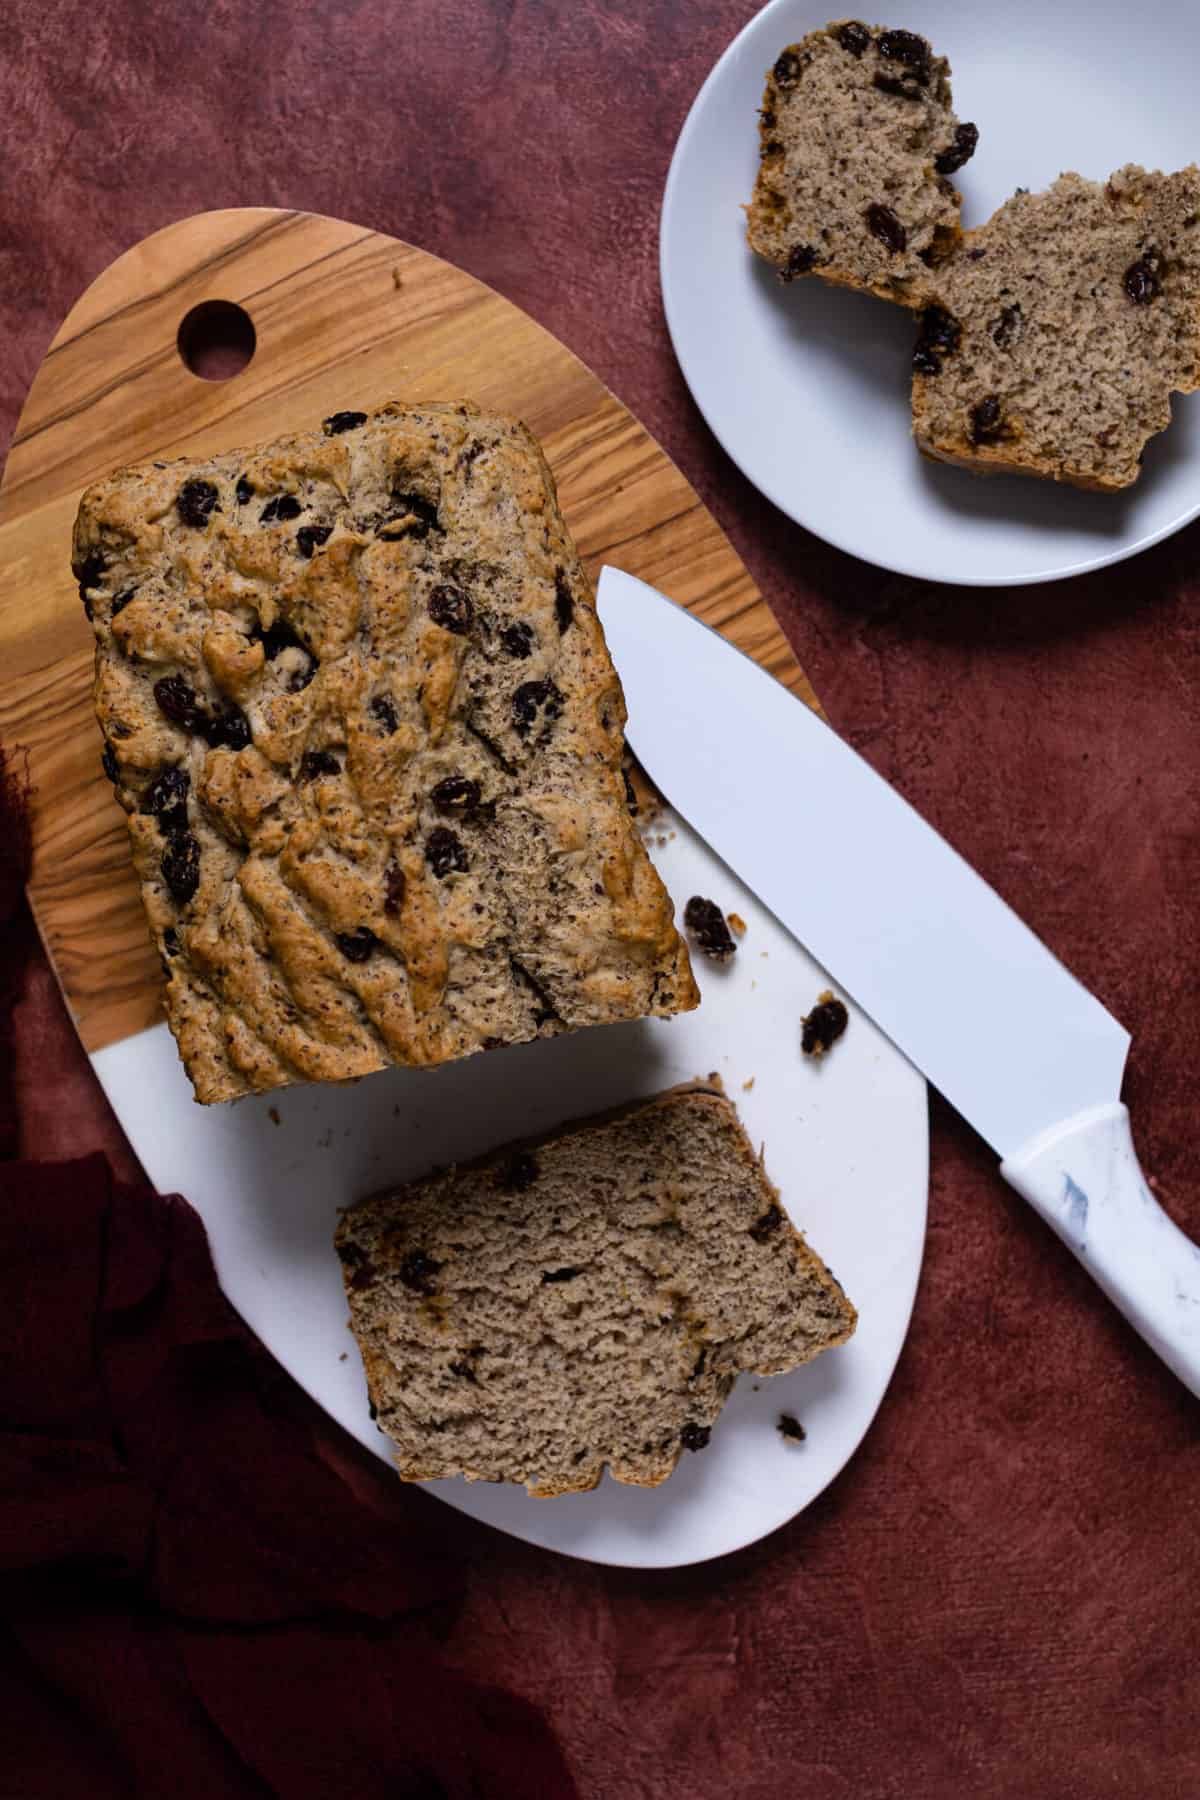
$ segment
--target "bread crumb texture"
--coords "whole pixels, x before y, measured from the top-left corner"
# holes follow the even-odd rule
[[[961,125],[953,112],[949,65],[916,33],[839,19],[782,50],[768,75],[759,120],[760,164],[753,196],[747,210],[749,245],[788,281],[810,274],[918,309],[929,302],[934,270],[959,245],[961,196],[948,176],[973,154],[978,135],[973,124]]]
[[[592,1489],[607,1466],[619,1481],[655,1486],[670,1475],[684,1449],[701,1451],[739,1372],[777,1375],[848,1339],[857,1317],[840,1286],[787,1220],[729,1101],[718,1091],[692,1086],[527,1145],[517,1145],[366,1202],[344,1215],[336,1236],[353,1322],[378,1423],[394,1442],[397,1467],[407,1480],[452,1476],[523,1483],[537,1496]]]
[[[1200,172],[1194,165],[1169,176],[1128,164],[1102,183],[1065,173],[1045,193],[1017,193],[965,240],[962,252],[937,274],[935,304],[923,321],[914,359],[912,402],[914,436],[921,451],[934,458],[985,472],[1018,471],[1099,490],[1119,490],[1137,481],[1146,442],[1170,422],[1172,392],[1193,392],[1200,380]]]

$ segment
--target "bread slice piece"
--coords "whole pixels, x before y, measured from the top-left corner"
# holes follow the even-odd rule
[[[477,1051],[594,1024],[691,1009],[699,1000],[670,900],[631,821],[621,765],[625,707],[586,576],[557,505],[553,479],[536,440],[523,424],[458,403],[334,413],[321,427],[252,450],[123,470],[86,491],[75,526],[74,567],[96,639],[95,699],[107,769],[126,814],[148,920],[167,972],[166,1013],[199,1101],[212,1102],[301,1080],[351,1080],[389,1064],[436,1065]]]
[[[775,266],[785,281],[809,274],[919,309],[930,298],[932,269],[954,251],[961,238],[959,193],[948,177],[972,156],[979,136],[974,124],[960,124],[953,113],[948,64],[916,33],[837,20],[783,50],[768,74],[760,119],[760,167],[748,214],[748,240],[753,250]]]
[[[408,1481],[449,1476],[524,1483],[537,1496],[592,1489],[606,1464],[620,1482],[657,1486],[673,1471],[683,1449],[702,1449],[739,1371],[780,1374],[851,1336],[857,1315],[836,1281],[788,1222],[730,1103],[717,1086],[692,1085],[433,1176],[363,1203],[343,1216],[335,1239],[378,1425],[393,1439],[398,1470]]]
[[[915,440],[925,455],[981,472],[1016,471],[1098,490],[1121,490],[1138,480],[1145,443],[1171,420],[1171,392],[1190,392],[1200,385],[1200,172],[1194,165],[1170,176],[1128,165],[1101,184],[1067,172],[1042,194],[1017,193],[982,227],[968,234],[961,252],[937,273],[936,304],[926,313],[914,357],[912,412]]]

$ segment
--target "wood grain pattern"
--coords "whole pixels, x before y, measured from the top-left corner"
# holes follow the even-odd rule
[[[593,579],[604,560],[640,576],[696,611],[812,704],[815,699],[776,622],[729,543],[687,482],[635,419],[564,346],[501,297],[460,270],[409,245],[343,221],[270,209],[238,209],[194,216],[152,236],[120,258],[84,294],[59,331],[33,383],[0,486],[0,742],[28,748],[33,779],[34,859],[30,894],[35,916],[84,1044],[92,1052],[159,1021],[158,973],[129,859],[124,818],[100,769],[101,740],[91,705],[92,639],[69,567],[71,529],[81,489],[115,467],[145,459],[214,452],[307,427],[337,409],[461,398],[523,417],[541,440],[557,480],[565,516]],[[254,320],[258,347],[247,369],[228,382],[207,382],[189,372],[177,352],[178,325],[193,306],[210,299],[236,300]]]

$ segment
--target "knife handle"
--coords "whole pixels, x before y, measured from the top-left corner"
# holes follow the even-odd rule
[[[1086,1110],[1043,1133],[1000,1165],[1004,1178],[1038,1210],[1153,1349],[1194,1394],[1200,1394],[1200,1249],[1174,1224],[1155,1199],[1138,1164],[1126,1106],[1117,1102]]]

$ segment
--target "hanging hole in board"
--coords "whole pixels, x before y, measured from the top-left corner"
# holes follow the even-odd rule
[[[209,381],[228,380],[246,368],[255,353],[256,335],[251,316],[240,306],[229,301],[211,300],[199,304],[186,314],[177,331],[177,349],[186,367],[196,376]]]

